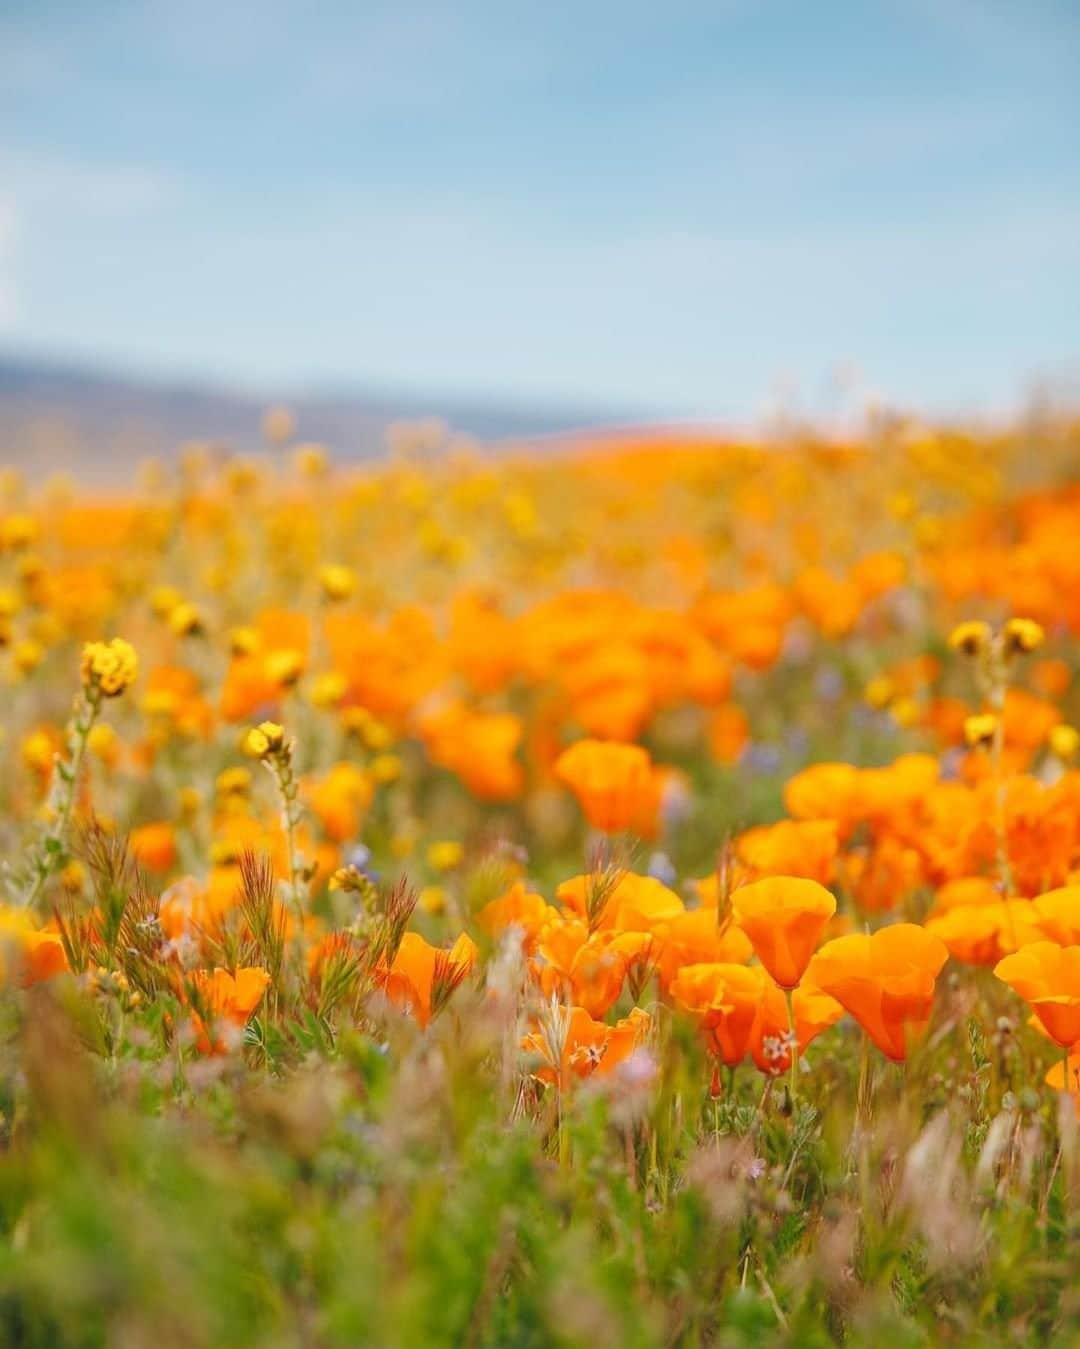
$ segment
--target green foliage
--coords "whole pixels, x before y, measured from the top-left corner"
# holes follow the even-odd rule
[[[644,1086],[583,1087],[565,1101],[567,1144],[559,1162],[541,1092],[536,1112],[509,1113],[499,1079],[498,1029],[484,1000],[462,997],[424,1034],[399,1017],[378,1034],[345,1025],[328,1038],[313,1013],[289,1030],[289,1072],[273,1077],[276,1031],[256,1016],[242,1055],[177,1063],[141,1052],[131,1028],[111,1061],[90,1050],[85,1025],[97,1015],[68,981],[5,999],[0,1104],[0,1339],[10,1346],[523,1345],[911,1345],[1069,1342],[1080,1330],[1074,1279],[1080,1224],[1047,1101],[1010,1115],[1013,1143],[998,1154],[983,1191],[973,1181],[1002,1117],[982,1030],[969,1028],[970,1059],[981,1088],[925,1122],[918,1104],[931,1077],[947,1066],[941,1056],[877,1075],[873,1132],[859,1155],[852,1150],[856,1036],[811,1057],[793,1110],[783,1087],[741,1068],[713,1099],[708,1065],[693,1038],[673,1029],[656,1079]]]

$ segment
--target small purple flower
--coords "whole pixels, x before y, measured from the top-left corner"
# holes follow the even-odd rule
[[[781,761],[781,756],[778,748],[774,745],[756,743],[749,746],[742,757],[742,763],[751,772],[765,775],[772,774],[778,771]]]
[[[648,861],[647,874],[669,888],[675,885],[677,878],[677,873],[674,865],[666,853],[658,850],[652,853]]]
[[[940,777],[942,781],[954,781],[958,779],[964,758],[964,751],[956,746],[945,751],[940,760]]]
[[[686,818],[689,813],[691,805],[691,795],[686,783],[680,778],[673,775],[664,785],[660,805],[660,816],[665,827],[670,828],[678,824]]]
[[[371,851],[366,845],[357,844],[349,852],[347,858],[347,864],[368,877],[372,881],[378,881],[378,874],[371,865]]]
[[[638,1046],[617,1069],[618,1077],[629,1086],[648,1086],[657,1078],[658,1066],[655,1058],[645,1046]]]
[[[790,624],[785,634],[782,650],[782,661],[788,665],[804,664],[809,660],[813,650],[814,641],[813,632],[808,624],[796,621]]]
[[[833,702],[841,697],[845,688],[843,676],[837,668],[829,664],[818,669],[814,682],[814,688],[816,696],[823,701]]]

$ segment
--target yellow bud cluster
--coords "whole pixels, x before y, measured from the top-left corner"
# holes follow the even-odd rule
[[[86,643],[83,649],[80,674],[83,686],[88,693],[99,692],[106,697],[120,696],[134,681],[138,672],[137,654],[130,643],[119,637],[107,642],[101,641]]]
[[[967,744],[972,747],[978,747],[987,745],[994,739],[998,725],[998,719],[993,713],[985,713],[968,716],[964,722],[964,734]]]
[[[356,575],[350,568],[339,564],[326,564],[319,570],[319,582],[325,599],[336,602],[347,600],[356,589]]]
[[[1048,740],[1050,750],[1055,756],[1064,763],[1071,762],[1077,755],[1080,745],[1080,733],[1075,726],[1063,723],[1055,726],[1050,730]]]
[[[1006,648],[1010,653],[1029,654],[1042,646],[1045,640],[1045,634],[1041,625],[1033,620],[1024,618],[1012,618],[1004,625],[1003,634]]]
[[[250,770],[240,766],[236,766],[222,771],[216,778],[215,787],[216,792],[219,797],[245,796],[250,792],[252,781]]]
[[[961,623],[954,628],[949,637],[948,644],[951,649],[973,657],[987,650],[992,638],[992,631],[989,624],[980,620],[970,620]]]
[[[284,728],[277,723],[265,721],[249,730],[243,740],[243,751],[252,758],[266,759],[280,752],[284,746]]]

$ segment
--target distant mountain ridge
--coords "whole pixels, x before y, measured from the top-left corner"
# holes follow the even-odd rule
[[[66,362],[53,362],[0,353],[0,464],[11,464],[35,473],[75,469],[82,477],[107,479],[125,475],[143,456],[166,453],[188,439],[219,442],[241,451],[262,447],[261,419],[268,404],[281,401],[296,415],[298,439],[326,443],[341,459],[365,459],[383,452],[387,428],[394,422],[434,417],[444,421],[451,431],[488,443],[525,441],[626,422],[627,416],[590,410],[544,408],[509,402],[353,392],[258,393],[200,381],[145,379]]]

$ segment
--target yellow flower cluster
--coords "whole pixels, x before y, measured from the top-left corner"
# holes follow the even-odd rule
[[[84,644],[81,666],[81,679],[84,689],[89,693],[99,692],[106,697],[115,697],[121,694],[134,683],[138,673],[138,661],[136,652],[132,645],[124,639],[116,638],[108,642],[96,641]]]
[[[269,721],[265,721],[249,730],[243,740],[243,751],[254,759],[266,759],[280,752],[284,745],[284,728],[279,724]]]

